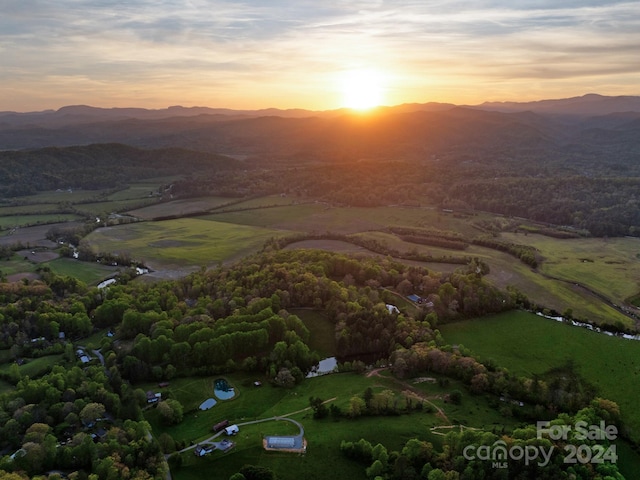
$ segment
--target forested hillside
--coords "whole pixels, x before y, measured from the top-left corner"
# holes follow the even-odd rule
[[[216,155],[177,148],[168,148],[156,150],[144,150],[120,144],[102,144],[96,145],[60,148],[53,147],[34,150],[0,152],[0,196],[11,197],[33,194],[39,191],[71,188],[91,190],[116,187],[138,180],[153,177],[171,176],[186,173],[210,175],[219,170],[233,170],[239,167],[238,162],[233,159]]]

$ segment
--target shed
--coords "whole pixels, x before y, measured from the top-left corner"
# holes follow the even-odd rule
[[[239,431],[239,427],[235,424],[225,428],[225,431],[227,435],[236,435]]]

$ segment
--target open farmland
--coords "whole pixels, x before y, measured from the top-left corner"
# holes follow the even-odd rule
[[[159,203],[129,211],[130,215],[147,220],[163,217],[178,217],[203,212],[226,205],[235,201],[235,199],[224,197],[202,197],[204,198],[179,200]]]
[[[500,315],[443,325],[439,328],[447,344],[465,345],[480,360],[490,360],[516,374],[530,377],[535,374],[542,376],[554,368],[560,368],[572,361],[580,375],[597,388],[599,394],[618,403],[624,421],[636,432],[640,431],[640,414],[637,409],[637,400],[640,394],[640,342],[614,337],[567,325],[524,312],[509,312]]]
[[[91,233],[86,240],[93,250],[97,252],[128,253],[132,258],[142,261],[154,269],[158,270],[169,267],[199,266],[214,265],[221,262],[229,261],[259,250],[267,239],[284,234],[278,231],[264,228],[237,225],[194,218],[185,218],[158,222],[146,222],[102,228]]]
[[[544,274],[572,282],[578,282],[607,297],[618,303],[623,303],[627,298],[640,292],[640,239],[628,237],[621,238],[555,239],[538,235],[528,235],[502,234],[511,241],[534,246],[544,258],[541,269]]]
[[[78,260],[70,258],[59,258],[46,263],[53,273],[60,275],[66,275],[74,277],[88,285],[94,285],[100,283],[105,277],[113,275],[118,271],[117,267],[100,264],[93,262],[82,262]]]

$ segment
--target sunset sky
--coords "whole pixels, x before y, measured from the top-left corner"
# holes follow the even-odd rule
[[[81,103],[95,106],[163,108],[172,105],[221,107],[245,109],[275,107],[323,110],[368,103],[394,104],[432,101],[472,105],[487,100],[531,100],[577,96],[592,92],[607,95],[640,95],[640,3],[599,0],[404,0],[259,0],[237,1],[205,0],[1,0],[0,5],[0,110],[34,111]]]

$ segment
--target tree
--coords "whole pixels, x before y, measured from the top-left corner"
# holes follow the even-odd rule
[[[275,384],[282,387],[289,388],[293,387],[296,382],[295,378],[289,369],[282,367],[278,372],[278,373],[274,379]]]
[[[177,424],[181,422],[183,418],[183,409],[182,405],[178,400],[172,399],[168,399],[158,403],[157,408],[158,413],[163,422],[167,425],[173,425]]]
[[[366,469],[366,475],[370,478],[374,478],[383,475],[386,469],[382,462],[379,460],[375,460],[372,464],[371,466]]]
[[[104,405],[100,403],[92,402],[86,405],[79,413],[80,419],[85,425],[89,425],[94,423],[99,418],[103,417],[106,410]]]
[[[348,411],[348,415],[352,418],[360,417],[366,410],[366,406],[365,402],[361,397],[357,396],[351,397]]]
[[[310,405],[314,412],[314,418],[319,419],[325,418],[329,414],[329,410],[323,402],[323,400],[319,397],[313,397],[313,396],[309,398]]]
[[[246,480],[275,480],[276,478],[275,473],[270,469],[266,467],[259,466],[253,465],[244,465],[239,472],[244,476]]]

